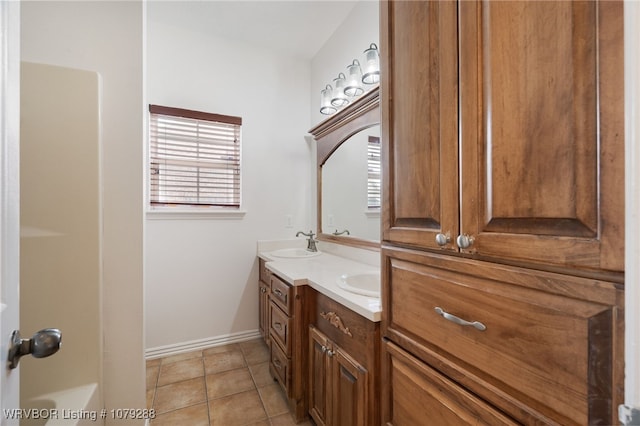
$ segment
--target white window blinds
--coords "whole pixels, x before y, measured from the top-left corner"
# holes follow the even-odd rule
[[[214,206],[238,208],[240,204],[240,140],[242,119],[238,117],[228,116],[154,105],[150,105],[149,155],[150,159],[150,205],[183,205]]]
[[[379,137],[369,136],[368,141],[368,186],[367,191],[368,195],[367,200],[369,210],[370,209],[380,208],[381,204],[381,146]]]

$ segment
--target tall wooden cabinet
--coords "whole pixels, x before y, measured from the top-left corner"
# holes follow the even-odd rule
[[[624,214],[622,2],[516,2],[466,1],[459,2],[383,2],[384,66],[382,89],[384,133],[388,142],[387,204],[383,240],[422,248],[438,248],[485,257],[592,270],[623,271]]]
[[[460,423],[511,424],[614,424],[623,393],[624,172],[623,107],[623,5],[616,1],[503,2],[499,1],[422,2],[382,1],[381,6],[383,189],[383,421],[392,424],[429,424],[429,419],[411,418],[411,404],[430,407],[435,418],[458,418]],[[405,397],[407,387],[416,391]]]

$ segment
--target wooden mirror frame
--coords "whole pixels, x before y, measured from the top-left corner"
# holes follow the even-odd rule
[[[322,241],[328,241],[341,244],[376,250],[380,250],[380,241],[376,242],[355,237],[346,237],[322,233],[322,167],[328,159],[337,149],[341,144],[360,131],[380,124],[379,87],[376,86],[349,105],[308,131],[316,139],[317,153],[317,238]]]

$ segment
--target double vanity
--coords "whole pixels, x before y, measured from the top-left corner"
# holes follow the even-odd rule
[[[282,387],[288,399],[290,410],[298,422],[310,415],[317,425],[334,424],[375,424],[380,420],[376,411],[379,404],[379,376],[373,373],[378,371],[380,363],[380,320],[381,316],[379,252],[343,246],[330,242],[322,242],[321,251],[312,252],[299,245],[303,240],[258,241],[260,313],[260,331],[270,350],[270,373]]]

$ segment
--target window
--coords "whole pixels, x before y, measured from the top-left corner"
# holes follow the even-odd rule
[[[150,205],[155,206],[212,206],[232,208],[240,208],[240,139],[242,119],[238,117],[228,116],[154,105],[150,105],[149,155],[150,159]]]
[[[369,136],[368,141],[368,172],[367,205],[369,209],[379,209],[381,205],[381,152],[380,137]]]

